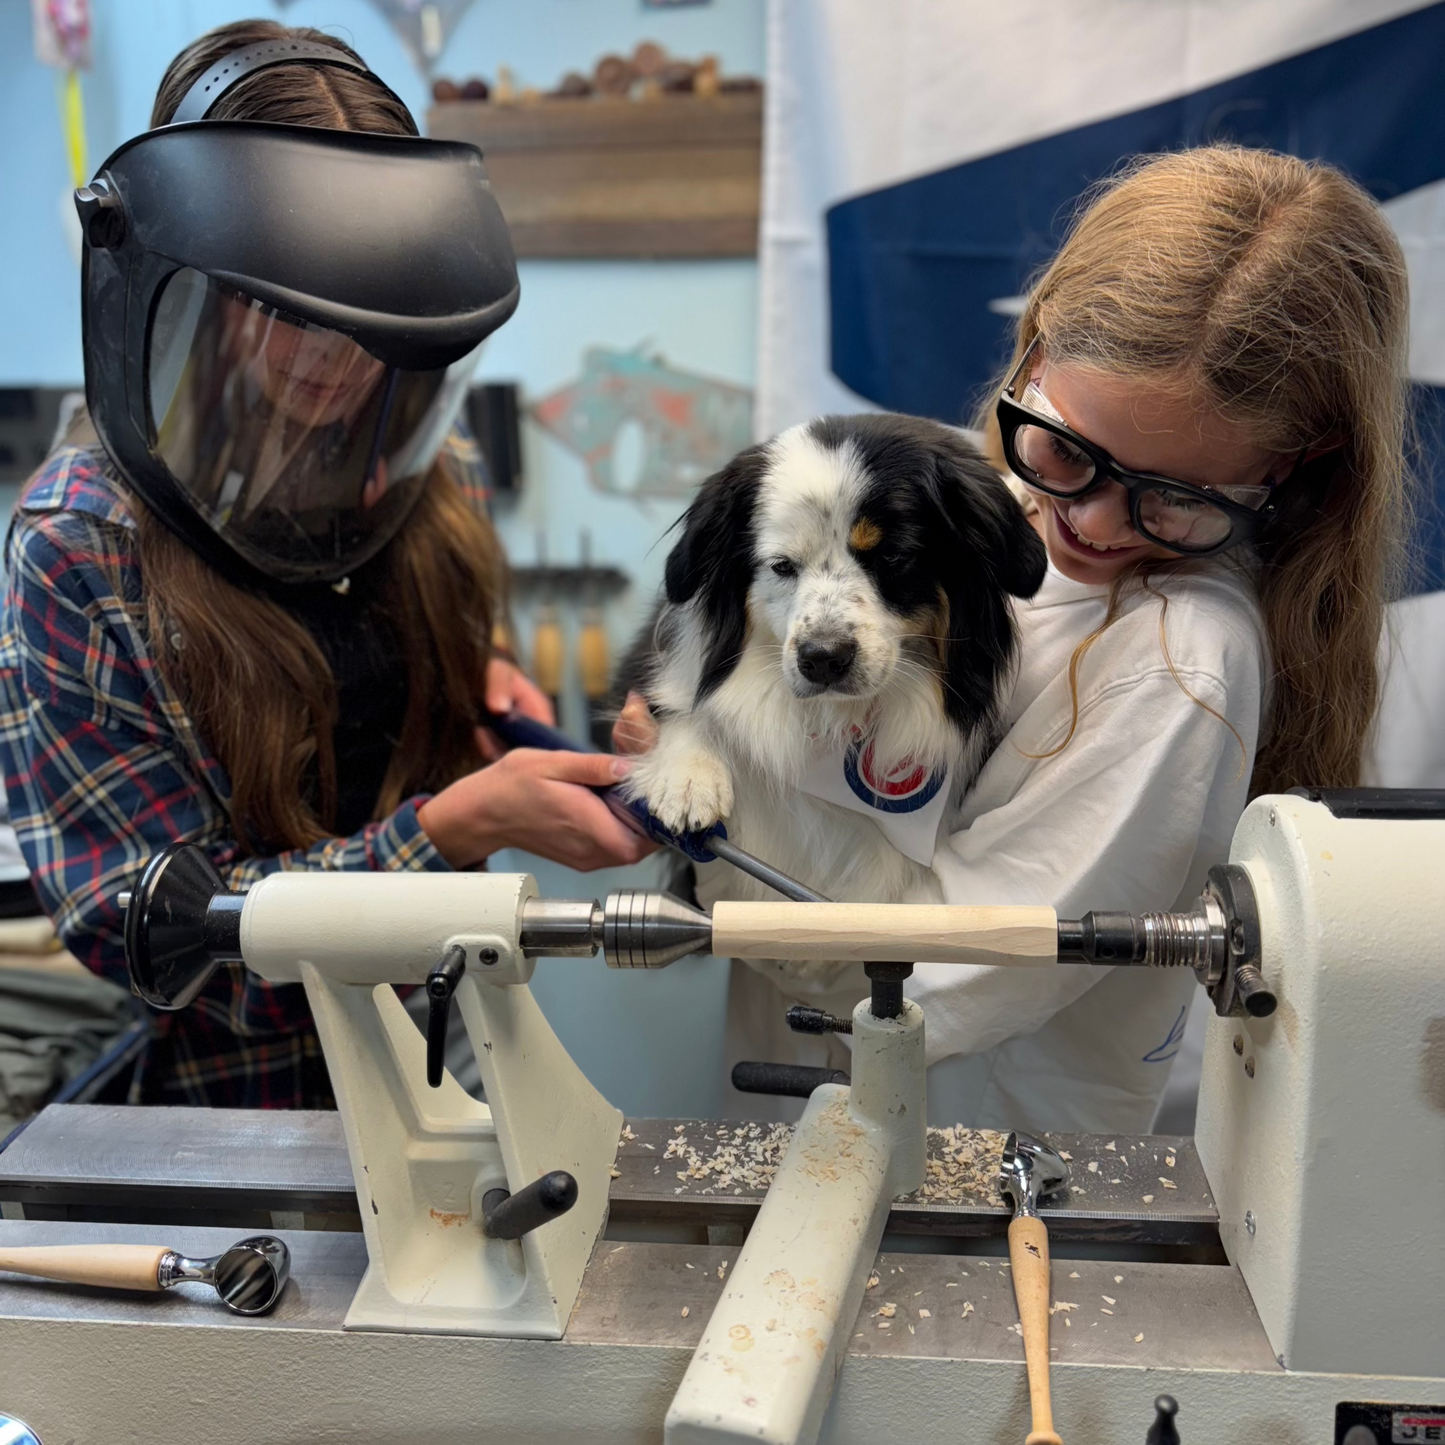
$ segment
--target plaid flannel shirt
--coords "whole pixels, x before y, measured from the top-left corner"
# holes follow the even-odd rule
[[[174,840],[203,845],[230,888],[239,890],[280,869],[365,871],[449,869],[416,820],[422,795],[354,834],[268,857],[242,857],[231,825],[229,778],[157,667],[146,638],[140,569],[130,504],[98,449],[64,448],[25,486],[11,526],[0,644],[0,754],[11,813],[38,894],[66,946],[93,971],[128,986],[119,894],[133,887],[150,857]],[[302,986],[267,984],[237,964],[219,970],[189,1010],[156,1016],[152,1041],[132,1092],[132,1101],[234,1107],[324,1107],[333,1103],[325,1065]],[[447,445],[465,474],[477,476],[475,444],[457,433]]]

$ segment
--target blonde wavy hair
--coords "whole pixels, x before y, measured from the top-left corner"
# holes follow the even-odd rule
[[[1301,786],[1355,786],[1379,690],[1376,659],[1385,602],[1400,582],[1409,511],[1406,268],[1396,237],[1375,202],[1337,169],[1266,151],[1217,145],[1136,160],[1089,195],[1062,249],[1032,287],[1019,326],[1011,372],[1037,337],[1050,362],[1085,366],[1123,377],[1142,377],[1244,426],[1253,443],[1280,454],[1324,450],[1280,488],[1277,516],[1256,543],[1256,582],[1272,670],[1271,700],[1251,780],[1251,796]],[[1118,615],[1123,601],[1155,577],[1197,562],[1143,562],[1114,582],[1104,625],[1079,646],[1070,668],[1072,687],[1083,652]],[[991,404],[983,423],[997,462],[1002,457]]]

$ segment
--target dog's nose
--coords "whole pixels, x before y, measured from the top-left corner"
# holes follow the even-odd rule
[[[799,643],[797,650],[797,663],[800,674],[809,681],[822,686],[834,684],[847,674],[852,665],[858,650],[856,642],[848,639],[824,643],[806,641]]]

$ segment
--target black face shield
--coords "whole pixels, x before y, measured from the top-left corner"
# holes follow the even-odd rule
[[[519,288],[509,235],[474,146],[425,139],[241,121],[203,121],[156,129],[121,145],[77,198],[84,234],[83,319],[87,399],[98,433],[126,481],[174,531],[215,565],[235,574],[237,558],[264,575],[287,582],[338,580],[378,552],[406,521],[462,400],[478,345],[516,310]]]

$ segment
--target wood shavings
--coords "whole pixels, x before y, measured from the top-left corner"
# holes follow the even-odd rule
[[[1118,1178],[1111,1178],[1108,1182],[1112,1185],[1116,1185],[1122,1183],[1122,1180]]]
[[[770,1185],[792,1136],[792,1126],[784,1124],[767,1125],[754,1122],[720,1129],[712,1136],[695,1145],[686,1134],[686,1125],[675,1126],[662,1157],[666,1160],[676,1160],[685,1167],[676,1170],[676,1177],[686,1184],[703,1185],[694,1192],[705,1194],[721,1192],[765,1191]]]
[[[890,1302],[883,1305],[876,1313],[877,1315],[887,1319],[893,1318],[896,1314],[897,1305]]]
[[[929,1309],[920,1307],[917,1312],[920,1319],[924,1319],[931,1318],[931,1312]]]
[[[1117,1275],[1113,1277],[1116,1284],[1121,1284],[1125,1278],[1121,1275]]]
[[[1111,1309],[1101,1307],[1100,1312],[1101,1313],[1112,1316],[1115,1312]]]
[[[1150,1205],[1154,1200],[1155,1196],[1151,1193],[1149,1194],[1144,1194],[1142,1197],[1143,1202]]]
[[[956,1282],[951,1282],[953,1281],[945,1283],[945,1288],[956,1288],[961,1286]]]
[[[1134,1341],[1136,1344],[1144,1341],[1144,1335],[1141,1331],[1134,1336]]]
[[[963,1307],[960,1318],[966,1318],[971,1314],[975,1312],[974,1307],[971,1302],[965,1301]]]
[[[1159,1181],[1164,1188],[1173,1190],[1177,1188],[1177,1183],[1166,1177],[1160,1176]]]
[[[683,1306],[680,1312],[682,1318],[687,1318],[690,1314],[690,1307],[686,1306]]]
[[[1071,1328],[1072,1323],[1071,1318],[1067,1315],[1065,1315],[1064,1322],[1065,1326]]]
[[[908,1326],[908,1328],[910,1335],[916,1334],[916,1331],[914,1325],[910,1323]]]
[[[869,1277],[865,1289],[871,1290],[877,1287],[880,1282],[880,1277],[876,1272],[872,1272]]]
[[[961,1125],[927,1129],[927,1158],[924,1185],[909,1198],[928,1203],[972,1202],[997,1204],[997,1181],[1005,1135],[999,1131],[970,1129]]]
[[[1060,1158],[1067,1162],[1071,1162],[1073,1155],[1068,1151],[1060,1150],[1059,1152]]]
[[[877,1326],[878,1329],[883,1330],[891,1329],[891,1322],[887,1320],[879,1320]]]
[[[1070,1312],[1078,1309],[1077,1303],[1062,1301],[1055,1301],[1049,1311],[1050,1315],[1060,1312]]]
[[[1111,1141],[1103,1147],[1108,1151],[1116,1152],[1116,1141]]]
[[[1105,1302],[1107,1304],[1111,1306],[1117,1303],[1116,1299],[1107,1295],[1101,1295],[1101,1297]]]
[[[1097,1161],[1089,1161],[1087,1166],[1089,1173],[1097,1173],[1099,1169],[1099,1165]]]
[[[629,1124],[624,1124],[621,1134],[621,1139],[630,1142],[635,1141],[638,1137]]]
[[[1176,1164],[1176,1157],[1172,1154],[1167,1154],[1165,1160],[1166,1167],[1174,1168]]]
[[[1072,1271],[1069,1276],[1070,1279],[1078,1279],[1081,1277],[1077,1271]]]
[[[720,1281],[724,1279],[726,1270],[730,1261],[724,1260],[719,1265],[717,1269],[717,1277]]]
[[[621,1178],[621,1170],[616,1166],[614,1165],[609,1167],[609,1174],[612,1179]]]
[[[685,1263],[684,1267],[689,1270],[694,1270],[695,1266],[690,1263]]]
[[[1009,1329],[1021,1337],[1023,1333],[1022,1327],[1020,1323],[1015,1323],[1009,1326]]]

